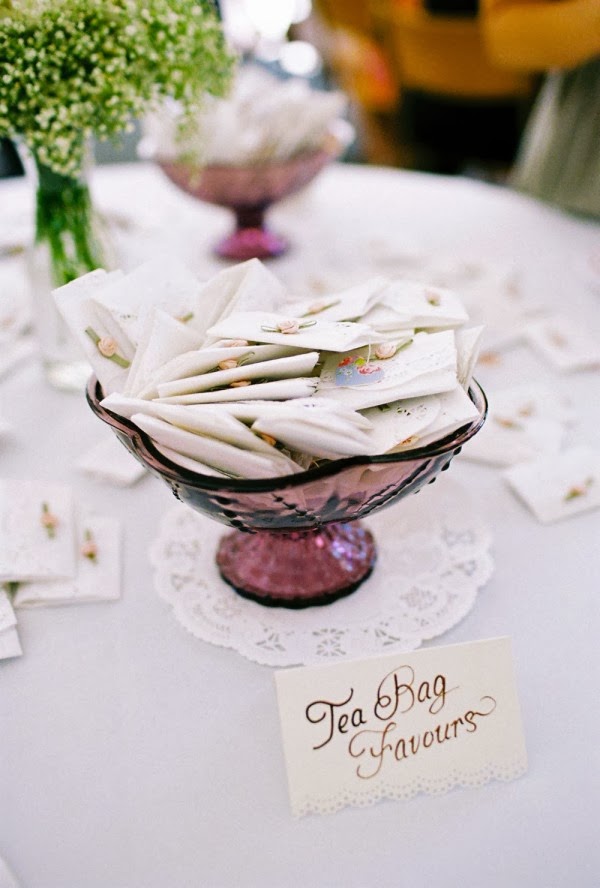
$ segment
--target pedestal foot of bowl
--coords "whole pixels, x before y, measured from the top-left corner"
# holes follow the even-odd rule
[[[222,538],[217,554],[217,563],[222,576],[240,595],[270,606],[297,608],[328,604],[353,592],[371,574],[376,558],[376,547],[371,533],[358,522],[332,524],[319,528],[295,531],[261,531],[254,533],[235,531]]]
[[[255,258],[263,260],[280,256],[288,250],[289,246],[288,240],[265,227],[254,227],[237,229],[217,244],[215,252],[222,258],[234,261],[244,261]]]

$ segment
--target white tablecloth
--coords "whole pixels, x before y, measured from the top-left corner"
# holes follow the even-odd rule
[[[294,821],[289,810],[272,670],[247,661],[232,651],[212,647],[183,632],[154,591],[147,553],[161,516],[174,503],[166,487],[149,477],[128,491],[89,480],[74,470],[74,460],[108,431],[93,417],[82,397],[49,390],[37,366],[30,362],[0,383],[0,407],[17,431],[0,442],[0,476],[61,481],[74,486],[76,497],[98,511],[126,519],[124,595],[120,602],[20,613],[19,627],[24,657],[0,663],[0,849],[24,888],[302,888],[306,886],[478,888],[596,886],[600,864],[597,835],[600,762],[598,738],[600,522],[598,512],[542,527],[512,495],[495,470],[455,460],[449,475],[474,491],[495,535],[496,572],[468,617],[435,644],[509,635],[512,639],[530,764],[529,774],[516,782],[393,803]],[[599,226],[568,217],[504,190],[473,181],[338,165],[326,171],[310,189],[272,212],[272,222],[292,235],[296,250],[272,269],[294,276],[329,253],[341,267],[360,261],[361,241],[383,234],[408,245],[516,262],[530,291],[548,307],[573,311],[600,334],[600,300],[577,273],[577,261],[600,240]],[[122,167],[97,170],[94,182],[98,203],[122,216],[122,236],[130,239],[130,265],[154,253],[160,244],[181,254],[201,274],[211,269],[207,246],[231,224],[228,212],[201,206],[180,195],[150,167]],[[478,379],[491,389],[531,377],[573,397],[582,417],[572,436],[600,448],[599,373],[557,374],[522,346],[499,366],[481,368]],[[24,181],[0,184],[1,218],[27,217],[30,201]],[[131,218],[141,227],[135,239],[127,229]]]

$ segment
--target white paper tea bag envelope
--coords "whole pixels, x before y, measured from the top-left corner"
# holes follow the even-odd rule
[[[440,411],[431,424],[407,441],[403,441],[396,449],[405,450],[429,446],[477,420],[480,416],[479,412],[467,394],[461,386],[457,385],[453,391],[442,393],[438,396],[440,403]]]
[[[441,395],[432,395],[422,398],[406,399],[387,404],[383,404],[363,411],[363,415],[371,421],[373,428],[368,434],[371,439],[369,453],[374,454],[387,452],[401,444],[413,441],[415,437],[432,424],[440,412],[441,408]]]
[[[101,402],[101,406],[112,413],[130,420],[135,413],[147,413],[150,415],[155,415],[155,401],[126,396],[119,393],[113,393],[105,397]]]
[[[146,316],[153,308],[159,308],[178,320],[185,318],[190,329],[195,329],[197,324],[202,334],[202,306],[198,302],[201,284],[182,262],[170,256],[163,255],[146,262],[127,274],[110,281],[94,295],[94,299],[108,311],[114,320],[136,346],[140,341]]]
[[[452,330],[431,334],[419,333],[410,344],[399,349],[392,357],[377,359],[377,349],[362,348],[348,355],[338,354],[328,356],[324,363],[316,395],[334,398],[355,409],[364,409],[404,398],[421,396],[450,390],[456,386],[456,349]]]
[[[525,299],[521,291],[518,269],[511,263],[500,263],[477,257],[450,255],[440,257],[437,253],[428,263],[423,265],[423,274],[427,281],[441,287],[448,287],[458,292],[472,322],[483,325],[485,329],[483,337],[486,350],[510,347],[521,340],[523,326],[539,308],[530,299]]]
[[[360,442],[346,435],[343,428],[338,429],[336,434],[335,421],[330,428],[324,429],[305,424],[297,420],[288,420],[271,418],[267,420],[259,420],[251,427],[254,431],[269,435],[282,444],[291,452],[313,457],[333,460],[346,457],[363,454],[367,452],[368,441]]]
[[[371,308],[362,318],[362,322],[368,324],[375,332],[375,340],[381,341],[403,336],[409,337],[414,335],[414,326],[410,317],[400,315],[388,306],[378,303]]]
[[[484,326],[482,347],[488,352],[502,352],[522,343],[524,339],[524,332],[526,325],[534,319],[539,310],[537,307],[526,305],[508,303],[501,301],[496,303],[491,300],[480,305],[470,312],[471,320]]]
[[[412,281],[399,280],[391,283],[380,295],[381,304],[394,311],[412,327],[429,329],[458,327],[468,320],[468,315],[461,301],[456,294],[449,290]]]
[[[71,489],[62,485],[30,481],[6,481],[0,481],[0,582],[68,578],[73,577],[75,570],[75,532]]]
[[[335,321],[353,320],[361,318],[378,300],[381,293],[389,283],[388,279],[381,277],[373,277],[363,283],[355,285],[340,292],[324,294],[320,299],[295,303],[287,308],[294,317],[317,317],[322,320]]]
[[[53,297],[59,308],[70,309],[72,305],[83,298],[90,298],[112,282],[122,278],[124,274],[121,270],[107,271],[99,268],[84,275],[54,290]]]
[[[314,368],[319,358],[319,353],[313,351],[267,361],[248,363],[221,370],[216,369],[211,372],[188,378],[158,385],[158,396],[162,398],[176,395],[215,390],[248,380],[292,379],[309,376]]]
[[[16,626],[6,629],[4,632],[0,633],[0,660],[13,658],[19,656],[23,653]]]
[[[573,516],[585,511],[600,507],[600,451],[580,445],[559,454],[547,455],[534,461],[514,467],[504,472],[504,478],[515,493],[531,510],[541,523],[549,523]]]
[[[325,409],[310,409],[305,401],[301,406],[292,401],[281,404],[279,410],[267,410],[255,420],[252,426],[252,430],[272,437],[283,444],[292,451],[321,458],[335,459],[347,456],[364,454],[369,452],[370,439],[366,431],[347,419],[345,414],[337,410]],[[320,399],[312,399],[317,405]]]
[[[457,375],[460,385],[466,390],[468,390],[479,354],[484,327],[479,326],[465,329],[460,329],[455,331],[455,339],[457,351]]]
[[[274,345],[243,345],[224,347],[216,344],[211,347],[199,349],[183,353],[169,361],[160,368],[156,369],[152,377],[151,386],[153,390],[158,384],[189,378],[218,369],[226,361],[234,362],[241,365],[299,354],[303,350]],[[146,397],[156,397],[157,389],[155,393],[146,391],[139,393]]]
[[[12,604],[5,590],[0,589],[0,660],[20,656],[22,651],[16,626],[17,623]]]
[[[144,392],[149,386],[155,372],[161,368],[168,362],[181,354],[200,347],[202,340],[201,335],[181,322],[160,309],[152,309],[147,316],[140,341],[131,364],[124,391],[125,394],[138,395]],[[153,386],[149,387],[153,393]]]
[[[428,281],[440,286],[459,292],[469,312],[477,305],[492,301],[506,303],[510,301],[516,302],[521,300],[519,284],[519,269],[513,263],[493,261],[476,256],[450,254],[444,256],[437,253],[427,263],[423,263],[423,272]]]
[[[472,422],[479,417],[479,412],[461,386],[457,385],[452,391],[426,397],[404,400],[368,410],[364,413],[374,424],[373,442],[376,448],[372,452],[395,452],[428,446]]]
[[[132,418],[133,422],[159,444],[190,458],[195,459],[226,473],[247,478],[266,478],[278,475],[290,474],[299,471],[299,467],[273,447],[271,454],[248,451],[217,440],[184,430],[161,420],[141,414],[135,414]]]
[[[565,424],[571,424],[577,420],[577,412],[569,400],[556,391],[543,384],[537,383],[524,383],[490,393],[491,401],[490,412],[504,421],[525,424],[539,419],[552,420]]]
[[[337,322],[314,319],[295,319],[285,315],[259,311],[235,312],[209,329],[208,334],[217,338],[240,338],[253,342],[262,342],[302,348],[309,350],[324,350],[340,352],[365,345],[374,340],[372,328],[362,324],[347,322]],[[290,332],[281,332],[286,328]]]
[[[520,420],[505,419],[491,408],[485,423],[477,435],[465,444],[462,455],[465,459],[489,464],[493,466],[505,467],[532,460],[544,454],[557,454],[564,440],[565,432],[563,425],[557,421],[548,419]]]
[[[205,336],[210,327],[234,312],[252,310],[258,308],[274,312],[286,301],[286,291],[282,283],[256,258],[221,271],[202,286],[197,303],[202,307],[203,323],[203,332]]]
[[[595,367],[600,367],[600,347],[597,340],[584,327],[579,325],[569,317],[560,315],[553,316],[529,323],[524,329],[524,335],[530,345],[555,367],[559,370],[571,371]]]
[[[274,456],[272,445],[268,444],[258,435],[249,430],[247,426],[228,412],[220,409],[221,405],[166,405],[147,401],[148,407],[140,412],[169,423],[184,430],[215,439],[242,449]],[[267,404],[272,403],[282,408],[286,405],[281,402],[263,402]]]
[[[236,476],[217,470],[213,467],[187,456],[169,448],[154,442],[156,450],[176,465],[196,474],[207,475],[212,477],[229,478]]]
[[[0,587],[0,633],[2,633],[8,629],[16,626],[17,622],[12,603],[6,590]]]
[[[372,428],[371,422],[360,413],[348,408],[332,399],[308,397],[296,399],[292,402],[266,401],[253,400],[218,405],[219,410],[227,411],[231,415],[244,422],[251,423],[262,417],[279,417],[286,411],[291,410],[306,423],[321,425],[323,421],[321,414],[335,413],[347,425],[357,429],[364,430]]]
[[[490,406],[486,423],[478,435],[467,444],[464,451],[464,458],[500,466],[508,466],[533,459],[545,453],[558,453],[565,436],[565,425],[574,421],[575,417],[573,409],[565,399],[544,385],[528,383],[490,393]]]
[[[15,608],[24,608],[117,600],[121,593],[121,524],[117,519],[96,515],[88,515],[78,520],[77,535],[77,553],[76,572],[73,580],[32,582],[20,585],[14,599]]]
[[[81,348],[83,354],[89,361],[105,393],[122,389],[125,385],[129,370],[135,351],[134,343],[115,320],[107,309],[95,301],[94,296],[105,288],[122,279],[123,275],[118,271],[107,273],[100,268],[79,278],[53,291],[52,295],[60,312]]]
[[[318,378],[314,377],[305,378],[283,379],[264,382],[252,382],[249,386],[222,389],[217,391],[205,392],[156,399],[155,403],[164,404],[219,404],[229,402],[249,400],[285,400],[309,397],[314,394],[318,384]]]
[[[177,263],[156,259],[125,276],[122,272],[105,273],[101,271],[91,273],[54,292],[56,303],[93,367],[105,393],[123,390],[126,386],[137,345],[142,337],[146,316],[157,306],[165,305],[166,313],[191,319],[199,284],[193,276]],[[140,363],[143,358],[143,352],[137,356]],[[186,339],[184,344],[189,346],[190,340]]]

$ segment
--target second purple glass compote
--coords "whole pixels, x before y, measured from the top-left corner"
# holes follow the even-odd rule
[[[168,484],[177,498],[201,513],[235,529],[222,538],[216,557],[222,577],[242,595],[268,605],[296,608],[329,603],[355,590],[374,568],[377,550],[371,533],[357,520],[396,502],[435,480],[438,473],[447,469],[453,457],[484,423],[487,407],[484,391],[473,381],[469,394],[479,413],[478,418],[451,435],[428,447],[397,453],[334,460],[299,474],[263,480],[228,480],[197,474],[182,468],[160,454],[149,437],[129,421],[108,411],[101,404],[102,392],[94,376],[88,382],[87,399],[94,413],[111,427],[125,446],[145,467]]]
[[[228,166],[210,165],[202,167],[182,161],[157,159],[158,164],[171,181],[188,194],[203,201],[230,209],[235,213],[236,228],[215,246],[216,253],[223,258],[239,261],[255,258],[266,259],[281,255],[289,248],[289,242],[285,237],[272,231],[266,224],[266,212],[271,205],[303,188],[320,172],[323,167],[339,155],[343,145],[331,136],[322,148],[302,152],[287,160],[263,162],[244,166]]]

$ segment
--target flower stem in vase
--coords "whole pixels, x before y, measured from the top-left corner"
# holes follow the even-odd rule
[[[31,255],[30,268],[36,325],[42,360],[48,381],[56,387],[63,389],[81,390],[90,371],[81,351],[67,329],[55,306],[51,291],[91,271],[104,266],[104,250],[87,183],[84,177],[61,175],[46,166],[35,157],[37,173],[35,244]]]
[[[70,282],[81,275],[102,266],[102,251],[94,229],[92,206],[88,185],[84,180],[58,174],[37,161],[38,183],[36,198],[36,244],[45,244],[49,247],[53,286],[57,287]]]

